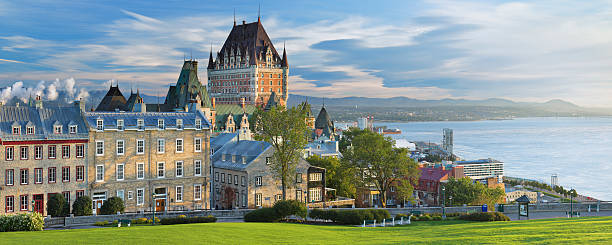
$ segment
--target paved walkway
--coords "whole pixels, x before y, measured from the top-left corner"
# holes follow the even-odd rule
[[[529,219],[539,219],[560,218],[567,218],[565,211],[540,211],[538,212],[530,211],[529,216],[530,214]],[[588,212],[586,212],[580,211],[580,217],[593,216],[612,216],[612,211]],[[518,220],[518,213],[503,213],[513,220]],[[521,220],[528,219],[525,217],[521,217]]]

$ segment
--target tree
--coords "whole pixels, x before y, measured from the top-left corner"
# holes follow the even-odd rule
[[[325,174],[326,182],[326,186],[331,188],[336,189],[336,195],[346,197],[355,197],[356,192],[355,183],[355,171],[343,161],[341,161],[334,157],[322,157],[314,155],[306,159],[311,165],[318,167],[325,168],[326,170]]]
[[[267,111],[258,110],[254,115],[256,118],[256,126],[257,138],[270,143],[274,149],[273,154],[271,158],[272,162],[271,167],[277,179],[280,179],[282,188],[282,198],[286,201],[286,192],[288,187],[295,184],[296,168],[302,156],[303,150],[306,144],[309,130],[305,120],[306,116],[304,111],[295,107],[288,109],[276,106]]]
[[[353,139],[358,135],[360,135],[371,131],[367,129],[360,129],[356,127],[351,127],[350,129],[343,132],[342,137],[339,142],[339,151],[344,154],[346,151],[352,144]]]
[[[452,203],[458,205],[468,204],[473,205],[479,205],[486,204],[493,209],[494,204],[501,202],[506,194],[503,189],[499,187],[495,188],[489,188],[482,184],[477,182],[473,182],[470,178],[466,177],[457,179],[451,177],[444,186],[446,188],[444,197],[446,203],[450,203],[450,196],[452,196]]]
[[[76,216],[88,216],[92,215],[92,199],[88,196],[82,196],[77,198],[74,202],[72,207],[73,213]]]
[[[395,142],[389,137],[385,137],[377,133],[366,130],[354,136],[351,143],[352,146],[345,151],[343,160],[352,165],[355,169],[357,176],[357,181],[358,187],[365,188],[372,185],[379,191],[382,206],[385,207],[387,199],[387,191],[393,186],[397,186],[398,192],[398,198],[404,198],[408,200],[412,199],[413,182],[418,179],[418,164],[409,158],[407,149],[394,147]]]
[[[112,197],[107,200],[104,203],[101,208],[101,214],[106,215],[115,214],[118,212],[123,213],[125,208],[124,205],[123,201],[124,200],[119,197]]]
[[[60,194],[54,193],[56,194],[51,194],[49,195],[49,199],[47,202],[47,214],[56,217],[60,217],[67,216],[68,212],[66,212],[66,200],[62,194]]]

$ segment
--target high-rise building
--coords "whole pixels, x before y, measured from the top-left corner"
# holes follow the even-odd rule
[[[551,187],[559,186],[558,185],[558,176],[557,174],[553,174],[551,177]]]
[[[452,155],[453,153],[453,130],[449,128],[444,128],[443,131],[443,137],[442,146],[445,151]]]
[[[213,58],[212,49],[209,57],[208,70],[208,87],[211,97],[215,99],[217,104],[240,104],[243,98],[246,104],[266,106],[270,98],[277,100],[281,105],[285,106],[288,96],[287,84],[289,70],[286,51],[280,56],[266,32],[259,18],[257,22],[249,23],[244,22],[240,25],[234,25],[222,48],[216,55],[216,59]]]

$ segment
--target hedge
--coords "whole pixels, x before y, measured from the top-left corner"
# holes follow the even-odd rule
[[[281,201],[277,201],[274,205],[273,207],[279,217],[283,219],[293,215],[303,218],[306,218],[307,214],[307,209],[304,203],[302,203],[296,200],[285,200]]]
[[[112,197],[107,200],[104,203],[101,208],[101,214],[106,215],[117,214],[117,212],[123,213],[125,208],[124,205],[123,201],[124,200],[119,197]]]
[[[68,213],[65,207],[67,203],[67,202],[63,195],[61,194],[54,193],[49,195],[49,200],[48,198],[47,203],[46,207],[47,209],[47,214],[52,216],[55,217],[63,217],[67,216]]]
[[[28,213],[12,215],[0,215],[0,232],[17,231],[42,231],[44,226],[44,220],[41,214],[37,212],[31,212],[33,213]]]
[[[510,221],[510,218],[503,214],[504,213],[496,212],[481,212],[479,213],[475,213],[462,215],[458,218],[462,220],[473,221]]]
[[[281,218],[278,214],[274,208],[261,208],[250,212],[245,215],[244,218],[245,222],[276,222],[280,220]]]
[[[217,218],[213,216],[200,216],[196,217],[181,217],[167,218],[161,219],[160,223],[163,225],[183,224],[196,223],[213,223],[217,221]]]

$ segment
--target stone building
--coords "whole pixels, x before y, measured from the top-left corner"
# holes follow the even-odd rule
[[[275,178],[271,166],[274,149],[269,143],[261,141],[239,140],[225,140],[227,143],[213,153],[211,161],[213,165],[213,197],[214,207],[218,209],[247,208],[266,207],[271,206],[277,201],[282,199],[282,187],[280,181]],[[324,201],[325,193],[325,169],[311,166],[301,158],[297,168],[297,173],[291,187],[287,189],[287,199],[292,199],[310,203]]]
[[[210,162],[209,162],[211,126],[203,112],[193,102],[186,106],[192,109],[188,111],[162,112],[147,112],[145,108],[139,112],[86,112],[85,117],[89,126],[89,140],[91,144],[88,153],[89,168],[87,177],[90,184],[89,189],[93,200],[94,212],[98,213],[101,206],[108,198],[116,196],[124,200],[126,212],[151,211],[154,206],[156,211],[173,210],[192,210],[209,208],[209,184]]]
[[[38,96],[33,105],[0,106],[0,152],[2,156],[0,166],[1,185],[0,190],[0,214],[23,213],[33,211],[46,215],[46,203],[50,194],[56,193],[61,194],[72,204],[77,197],[87,195],[87,170],[88,130],[82,116],[83,107],[76,101],[74,106],[60,107],[45,107]]]

